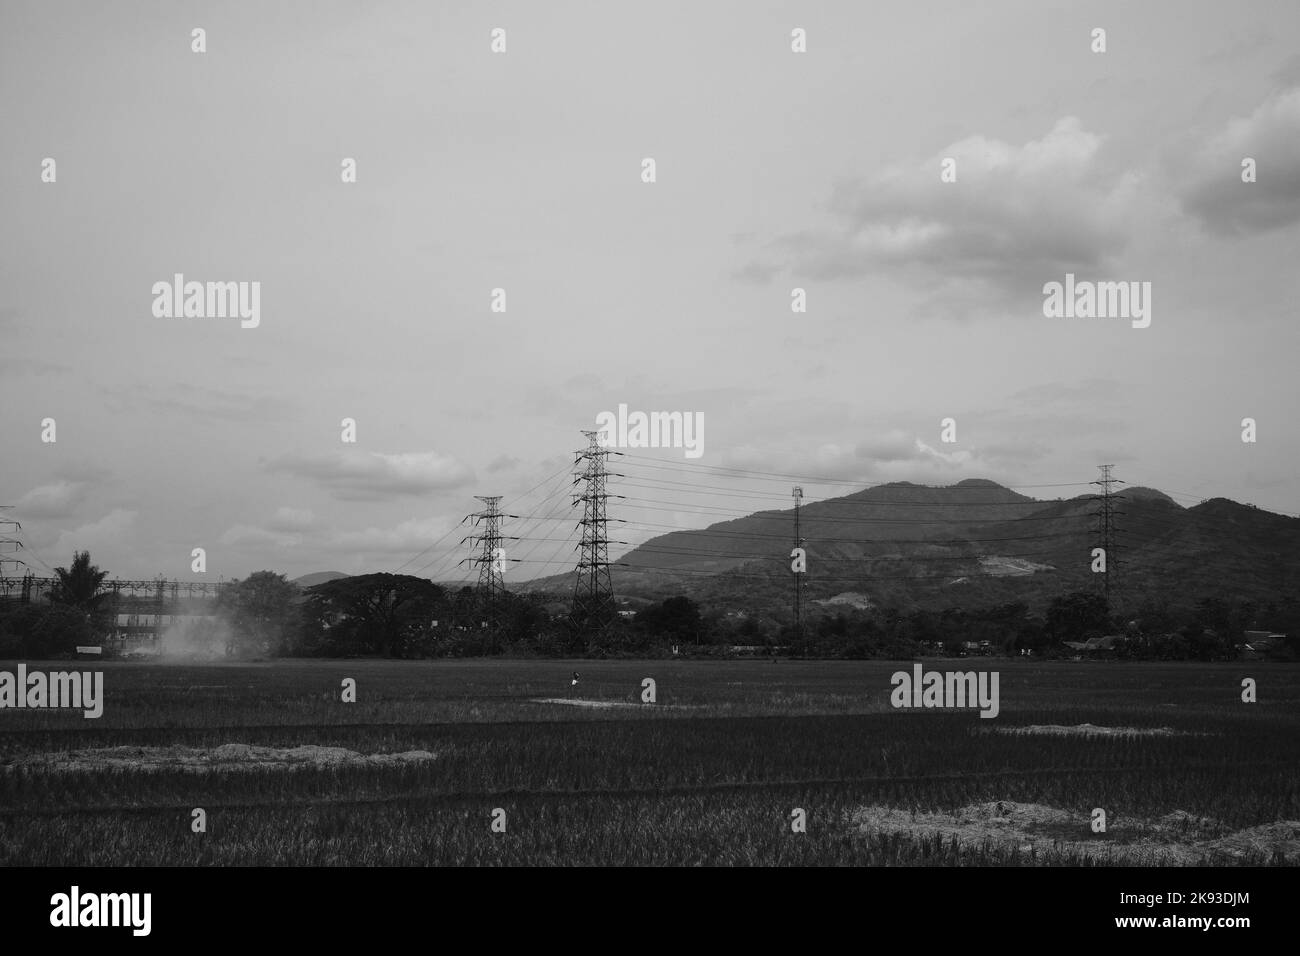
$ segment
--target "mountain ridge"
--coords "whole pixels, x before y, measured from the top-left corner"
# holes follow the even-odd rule
[[[1060,499],[1035,499],[987,479],[967,479],[946,487],[893,482],[800,506],[800,533],[809,563],[804,590],[810,600],[824,600],[849,591],[865,594],[873,603],[930,606],[1023,600],[1038,606],[1061,592],[1096,586],[1093,549],[1100,545],[1095,493]],[[1111,556],[1112,581],[1131,595],[1191,603],[1211,593],[1263,599],[1300,588],[1300,520],[1217,497],[1187,508],[1157,489],[1139,486],[1121,491]],[[616,594],[658,598],[683,593],[723,608],[789,608],[794,508],[762,510],[695,529],[672,531],[649,539],[615,560],[611,573]],[[525,590],[573,587],[571,573],[523,583]]]

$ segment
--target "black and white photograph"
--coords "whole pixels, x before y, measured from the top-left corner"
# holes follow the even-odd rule
[[[5,923],[87,939],[170,938],[190,885],[206,893],[384,886],[397,870],[853,869],[856,886],[899,881],[872,923],[972,904],[997,867],[1009,916],[1088,889],[1063,932],[1236,943],[1272,922],[1254,880],[1300,864],[1300,12],[1294,0],[889,0],[609,0],[0,0],[0,878],[31,902],[3,904]],[[574,910],[555,908],[547,935],[568,939]]]

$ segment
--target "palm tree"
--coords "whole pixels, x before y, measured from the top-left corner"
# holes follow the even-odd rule
[[[74,560],[70,569],[61,567],[54,569],[59,579],[50,592],[50,601],[79,609],[91,617],[98,612],[109,593],[99,591],[108,573],[91,564],[88,551],[74,552]]]

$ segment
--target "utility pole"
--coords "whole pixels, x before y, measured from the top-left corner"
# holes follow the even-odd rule
[[[581,483],[581,489],[573,493],[573,506],[583,503],[583,516],[579,523],[581,530],[580,552],[571,615],[571,624],[575,642],[585,639],[588,647],[605,644],[616,617],[610,572],[607,505],[608,494],[606,485],[608,477],[617,477],[606,470],[608,456],[614,453],[602,444],[601,431],[585,430],[581,433],[588,438],[588,448],[576,452],[575,468],[582,464],[582,471],[575,471],[574,485]]]
[[[501,534],[501,520],[505,517],[517,517],[512,515],[503,515],[499,509],[501,496],[474,496],[485,504],[485,509],[469,516],[475,526],[482,526],[482,532],[462,539],[462,546],[467,541],[477,542],[481,547],[479,556],[459,562],[477,564],[479,569],[477,596],[486,614],[486,622],[490,629],[490,651],[494,653],[497,649],[498,630],[501,622],[501,605],[506,591],[503,578],[504,565],[508,560],[501,545],[503,540],[518,540]]]
[[[794,583],[793,602],[793,607],[795,626],[795,645],[800,648],[802,654],[803,640],[802,609],[802,572],[793,563],[802,560],[804,554],[800,553],[799,559],[792,556],[793,579]],[[803,547],[803,539],[800,532],[800,503],[803,496],[802,486],[795,486],[792,491],[792,495],[794,502],[794,541],[793,548],[797,551]]]
[[[1102,585],[1104,599],[1109,609],[1113,590],[1119,590],[1118,575],[1118,551],[1120,550],[1114,518],[1125,513],[1115,510],[1115,504],[1126,499],[1113,493],[1112,485],[1126,483],[1121,480],[1113,478],[1111,474],[1112,464],[1098,465],[1102,475],[1101,479],[1090,483],[1101,487],[1103,494],[1091,496],[1093,500],[1098,502],[1098,510],[1095,514],[1099,523],[1093,533],[1101,536],[1101,546],[1104,553],[1105,569],[1102,573]]]

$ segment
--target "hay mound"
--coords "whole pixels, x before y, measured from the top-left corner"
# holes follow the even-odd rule
[[[562,705],[595,708],[637,708],[647,706],[657,706],[634,702],[603,700],[597,700],[562,698],[538,698],[529,700],[533,703]]]
[[[24,757],[5,767],[6,772],[21,768],[52,772],[117,771],[152,772],[169,770],[231,772],[253,770],[356,766],[394,766],[436,759],[427,751],[364,755],[344,748],[307,745],[290,748],[279,748],[232,743],[211,748],[126,746],[45,753]]]
[[[940,840],[945,844],[955,841],[962,846],[1032,854],[1036,861],[1045,863],[1077,861],[1081,857],[1119,865],[1194,865],[1237,861],[1258,863],[1300,860],[1300,821],[1284,821],[1233,831],[1215,820],[1177,811],[1152,820],[1112,816],[1104,834],[1091,834],[1090,815],[1044,805],[1004,800],[965,806],[950,812],[916,812],[891,807],[871,806],[858,809],[850,815],[851,822],[860,832],[893,835],[904,834],[918,842]]]
[[[1005,734],[1022,735],[1088,736],[1151,736],[1155,737],[1170,736],[1198,736],[1190,732],[1180,731],[1167,727],[1110,727],[1085,723],[1077,725],[1034,725],[1006,726],[991,728],[993,732]]]

